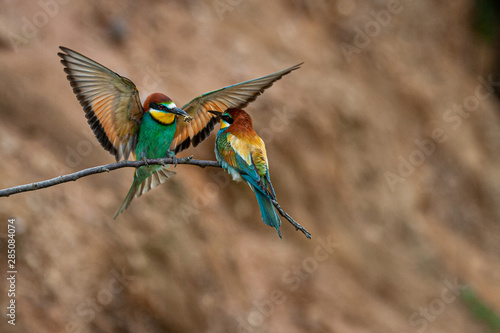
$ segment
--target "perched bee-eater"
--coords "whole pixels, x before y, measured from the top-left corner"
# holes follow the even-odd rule
[[[243,110],[236,108],[229,108],[225,112],[209,111],[220,119],[221,127],[217,134],[215,150],[216,157],[222,167],[232,176],[233,180],[238,181],[244,180],[255,193],[260,209],[263,222],[271,227],[275,227],[281,239],[280,229],[281,221],[275,209],[271,200],[276,200],[275,192],[270,180],[268,164],[265,145],[262,139],[254,131],[251,117]]]
[[[160,93],[155,93],[147,97],[142,107],[138,90],[133,82],[75,51],[64,47],[59,48],[64,52],[58,53],[74,92],[85,112],[87,120],[100,144],[118,160],[123,159],[127,160],[131,153],[135,160],[169,157],[175,158],[175,154],[187,148],[191,145],[196,146],[210,134],[217,122],[217,117],[208,112],[208,110],[222,111],[232,107],[244,107],[254,100],[266,89],[283,76],[300,67],[300,64],[266,76],[229,86],[200,95],[179,109],[170,98]],[[123,203],[115,215],[114,219],[127,208],[133,198],[137,197],[164,182],[173,172],[168,170],[167,166],[155,165],[138,167],[135,173],[133,183]],[[184,117],[184,121],[177,121],[179,116]]]

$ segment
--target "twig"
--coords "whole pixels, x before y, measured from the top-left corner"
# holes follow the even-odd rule
[[[191,157],[177,158],[175,162],[173,158],[153,159],[134,161],[123,161],[81,170],[70,174],[59,176],[48,180],[22,185],[0,190],[0,197],[8,197],[11,195],[45,188],[72,181],[76,181],[77,179],[95,174],[107,172],[118,169],[128,167],[133,167],[135,168],[146,165],[185,164],[198,166],[202,168],[209,167],[220,167],[219,163],[215,161],[197,160]],[[298,223],[281,208],[277,201],[273,200],[271,201],[280,214],[282,216],[288,220],[296,229],[301,231],[308,239],[312,239],[310,233],[302,226]]]
[[[146,165],[156,165],[175,164],[174,160],[171,158],[165,158],[161,159],[156,159],[133,161],[124,161],[86,169],[73,173],[56,177],[48,180],[22,185],[0,190],[0,197],[7,197],[11,195],[29,191],[32,191],[49,187],[71,181],[75,181],[80,178],[95,174],[112,171],[113,170],[126,167],[133,167],[135,168]],[[184,158],[177,158],[177,164],[186,164],[195,165],[203,168],[208,167],[220,167],[218,162],[214,161],[210,161],[191,159],[191,157],[186,157]]]
[[[271,200],[271,201],[280,214],[282,216],[290,222],[296,229],[296,230],[300,230],[308,239],[311,239],[311,234],[301,225],[297,222],[289,215],[283,210],[276,200]]]

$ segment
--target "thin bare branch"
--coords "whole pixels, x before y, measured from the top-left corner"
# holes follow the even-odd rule
[[[10,188],[0,190],[0,197],[7,197],[14,194],[41,189],[72,181],[76,181],[77,179],[95,174],[112,171],[120,168],[131,167],[135,168],[146,165],[159,165],[174,164],[174,160],[171,158],[164,158],[162,159],[154,159],[134,161],[124,161],[90,168],[69,174],[56,177],[51,179],[24,185],[15,186]],[[182,164],[195,165],[203,168],[208,167],[220,167],[218,162],[214,161],[197,160],[190,157],[184,158],[177,158],[177,164]]]
[[[276,200],[271,200],[271,201],[280,214],[282,216],[290,222],[296,229],[296,230],[300,230],[308,239],[311,239],[311,234],[301,225],[297,222],[289,215],[283,210]]]
[[[135,168],[146,165],[156,165],[179,164],[194,165],[202,168],[209,167],[220,167],[219,163],[215,161],[197,160],[191,157],[177,158],[175,162],[173,158],[153,159],[134,161],[123,161],[81,170],[70,174],[59,176],[48,180],[22,185],[0,190],[0,197],[9,197],[10,195],[37,190],[53,186],[67,182],[75,181],[81,178],[95,174],[107,172],[118,169],[128,167],[133,167]],[[307,238],[311,239],[311,234],[302,226],[298,223],[280,207],[277,201],[273,200],[271,201],[280,214],[282,216],[290,222],[296,229],[301,231]]]

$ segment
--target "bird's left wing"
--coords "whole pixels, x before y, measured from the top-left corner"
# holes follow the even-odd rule
[[[292,71],[298,69],[302,63],[269,75],[229,86],[200,95],[181,108],[194,118],[190,123],[184,122],[177,125],[176,131],[170,149],[177,153],[188,148],[191,144],[195,147],[208,137],[217,122],[217,118],[212,114],[208,112],[210,110],[222,112],[229,108],[243,108],[253,101],[276,81]]]
[[[142,118],[144,111],[141,105],[138,91],[133,82],[75,51],[64,47],[59,47],[63,51],[57,54],[62,58],[61,63],[65,66],[64,70],[76,96],[84,110],[89,123],[96,137],[104,148],[116,157],[117,162],[122,158],[127,159],[130,153],[134,151]]]

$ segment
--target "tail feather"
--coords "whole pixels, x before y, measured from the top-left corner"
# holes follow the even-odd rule
[[[138,186],[137,183],[137,178],[135,178],[133,183],[128,193],[120,207],[117,211],[113,217],[113,219],[116,219],[118,215],[124,211],[129,206],[137,191]]]
[[[150,190],[165,182],[171,176],[175,175],[175,172],[168,170],[166,166],[156,166],[151,166],[141,167],[135,171],[135,176],[134,181],[130,189],[122,204],[112,219],[116,219],[118,215],[127,209],[134,197],[138,197],[146,193]]]
[[[264,223],[272,227],[275,227],[277,231],[280,238],[281,236],[279,228],[281,224],[281,221],[275,209],[274,208],[273,204],[269,198],[256,188],[253,188],[255,194],[258,202],[261,213],[261,216]]]
[[[158,170],[145,179],[145,181],[140,184],[138,189],[136,193],[136,197],[140,197],[139,196],[146,193],[152,189],[163,183],[169,178],[174,175],[175,175],[175,172],[169,170],[165,167],[162,167],[162,168]]]

